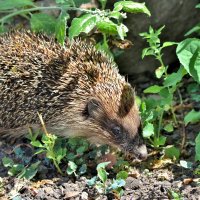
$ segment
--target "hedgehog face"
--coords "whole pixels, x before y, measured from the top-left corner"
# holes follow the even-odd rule
[[[134,94],[132,88],[130,92],[129,90],[127,96],[127,88],[125,88],[125,92],[120,94],[120,100],[115,106],[109,104],[109,100],[106,104],[105,99],[95,98],[90,99],[87,105],[88,116],[93,123],[97,124],[101,128],[101,132],[102,136],[112,145],[120,148],[127,154],[140,160],[146,159],[147,155],[147,150],[145,145],[144,145],[142,137],[140,131],[140,118],[139,114],[138,109],[134,100]]]

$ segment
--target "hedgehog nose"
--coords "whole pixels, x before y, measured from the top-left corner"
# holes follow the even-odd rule
[[[147,150],[146,145],[141,145],[138,149],[139,154],[138,158],[141,160],[146,160],[148,155],[148,154]]]

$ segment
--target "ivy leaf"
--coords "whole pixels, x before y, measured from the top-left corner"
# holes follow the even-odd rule
[[[146,6],[145,7],[145,3],[140,3],[129,1],[121,1],[114,4],[114,11],[120,11],[122,10],[126,12],[135,13],[144,13],[148,15],[149,16],[151,16],[150,12]]]
[[[14,164],[13,160],[7,157],[4,157],[2,160],[2,162],[5,168],[6,167],[12,167]]]
[[[77,168],[77,166],[74,162],[70,161],[68,163],[67,174],[70,175],[73,173],[75,173],[75,172]]]
[[[20,8],[28,6],[34,6],[34,4],[32,0],[22,0],[24,1],[20,0],[0,0],[0,10],[6,10]]]
[[[85,14],[78,18],[74,18],[72,21],[71,25],[69,29],[69,38],[72,39],[77,36],[81,33],[83,32],[87,34],[95,27],[98,20],[98,17],[95,15],[89,14]]]
[[[48,33],[46,34],[51,34],[55,33],[55,31],[56,19],[54,17],[44,13],[35,13],[37,14],[32,14],[31,17],[30,21],[31,27],[31,29],[35,32],[40,32],[42,31]]]

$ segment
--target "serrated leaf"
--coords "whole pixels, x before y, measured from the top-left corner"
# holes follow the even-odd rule
[[[145,7],[145,3],[140,3],[129,1],[121,1],[114,4],[114,11],[120,11],[122,10],[126,12],[135,13],[144,13],[148,15],[149,16],[151,16],[150,12],[146,6]]]
[[[195,140],[195,161],[200,161],[200,132],[199,132]]]
[[[165,79],[163,84],[165,87],[174,86],[182,80],[183,76],[187,74],[186,70],[182,67],[180,67],[178,71],[179,72],[175,72],[167,76],[166,79]]]
[[[98,20],[98,17],[95,15],[89,14],[85,14],[78,18],[74,18],[72,21],[71,25],[69,29],[69,38],[72,39],[77,36],[81,33],[83,32],[87,34],[95,27]]]
[[[164,88],[162,86],[154,85],[152,86],[151,86],[147,88],[142,92],[146,93],[158,93]]]
[[[69,18],[69,14],[65,12],[61,12],[61,13],[57,20],[55,28],[55,32],[56,38],[61,45],[64,46],[65,41],[66,37],[67,21]]]
[[[34,6],[34,2],[33,4],[32,0],[0,0],[0,11],[3,10],[7,10],[11,9],[22,8],[28,6]]]
[[[180,62],[184,67],[189,74],[194,78],[194,80],[200,83],[200,45],[200,39],[194,38],[188,38],[178,44],[176,51],[178,58]]]
[[[147,122],[143,129],[143,136],[144,138],[148,138],[153,135],[154,135],[154,128],[153,124],[152,124],[148,122],[148,124]]]
[[[184,118],[185,125],[187,125],[189,123],[195,123],[199,121],[200,121],[200,111],[195,111],[194,109],[188,113]]]
[[[96,25],[99,31],[101,31],[103,33],[110,35],[114,35],[118,34],[117,27],[117,25],[107,18],[106,19],[99,21]]]
[[[56,20],[53,16],[43,13],[35,13],[37,14],[32,14],[31,17],[30,21],[31,27],[31,29],[35,32],[44,32],[48,34],[52,34],[56,32],[55,31]]]

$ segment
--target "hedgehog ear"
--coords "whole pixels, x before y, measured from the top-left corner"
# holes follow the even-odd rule
[[[94,119],[98,118],[102,110],[101,108],[102,106],[100,102],[101,101],[99,101],[96,99],[90,99],[88,103],[87,104],[87,110],[88,116],[94,118]]]
[[[135,94],[134,90],[131,86],[127,85],[126,87],[125,85],[122,91],[121,99],[120,100],[120,104],[118,112],[118,114],[120,117],[124,117],[129,113],[131,109],[134,105],[135,101]]]

